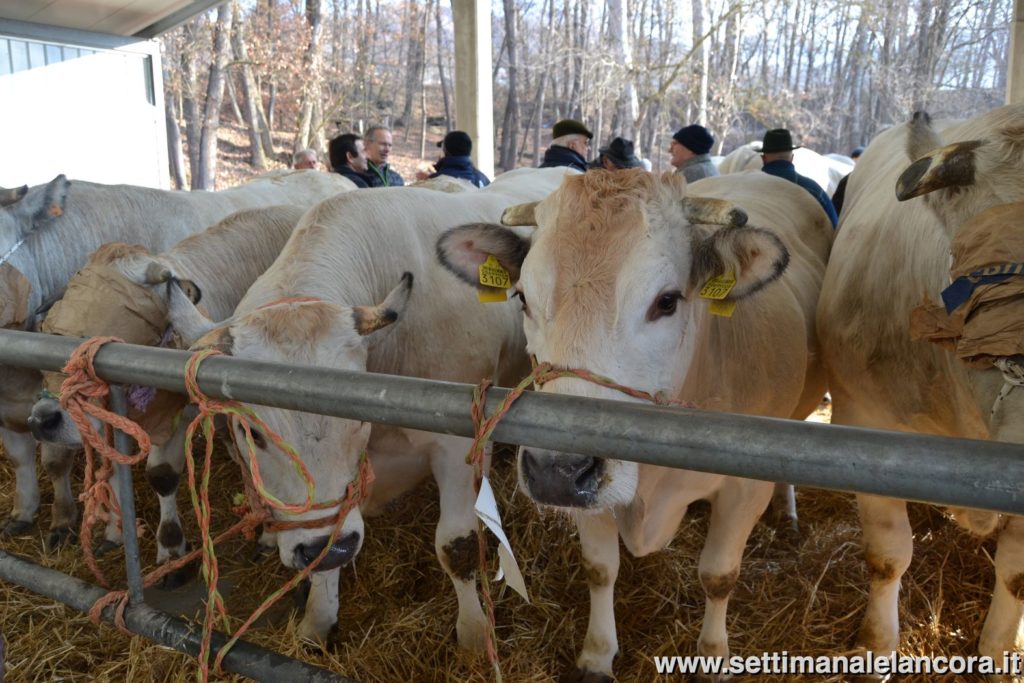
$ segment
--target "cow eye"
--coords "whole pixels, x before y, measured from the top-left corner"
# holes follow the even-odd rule
[[[266,449],[266,440],[259,430],[251,428],[250,431],[254,445],[261,450]],[[238,429],[243,440],[245,437],[245,429],[243,425],[239,424]]]
[[[512,297],[520,300],[521,304],[521,309],[526,315],[530,315],[529,314],[527,303],[525,296],[522,290],[517,289],[513,292]]]
[[[649,309],[647,316],[648,321],[654,321],[660,318],[671,316],[676,312],[678,303],[682,296],[681,291],[672,291],[659,294]]]

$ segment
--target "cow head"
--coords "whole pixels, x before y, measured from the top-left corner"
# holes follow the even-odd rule
[[[935,130],[927,112],[916,112],[908,124],[907,153],[912,163],[903,172],[897,181],[896,196],[902,202],[919,196],[938,217],[950,237],[970,218],[991,207],[1024,200],[1024,106],[1010,106],[995,110],[974,120],[966,133],[970,138],[946,144]]]
[[[365,372],[369,345],[403,314],[411,291],[413,276],[406,272],[398,286],[378,305],[345,307],[318,300],[272,303],[238,317],[200,339],[192,348],[213,347],[229,355],[250,359]],[[275,433],[296,450],[315,482],[315,503],[342,500],[349,483],[357,478],[360,457],[367,447],[371,425],[366,422],[262,406],[250,406]],[[268,436],[253,428],[252,441],[265,486],[272,495],[285,502],[299,504],[306,499],[306,484],[285,455]],[[329,527],[282,530],[276,535],[280,558],[287,567],[302,569],[319,555],[328,541]],[[359,551],[363,538],[363,521],[358,508],[349,513],[335,543],[317,571],[333,570],[350,561]],[[294,515],[274,511],[281,521],[320,519],[336,513],[337,507]],[[231,421],[232,437],[238,449],[247,454],[244,425],[236,418]]]
[[[131,344],[157,345],[168,329],[168,301],[179,285],[167,266],[141,246],[110,242],[91,254],[88,262],[69,282],[63,297],[51,309],[42,324],[42,332],[74,337],[116,336]],[[43,396],[34,405],[28,422],[34,436],[40,441],[80,446],[81,436],[76,426],[56,400],[50,396]],[[47,371],[44,375],[44,386],[51,395],[59,394],[64,375]],[[186,290],[198,302],[199,290],[189,283],[185,283]]]
[[[477,269],[490,254],[509,272],[523,313],[529,353],[556,366],[587,369],[634,388],[679,396],[708,316],[708,304],[698,294],[710,279],[729,274],[736,280],[725,301],[740,300],[779,277],[788,264],[788,252],[773,232],[745,226],[746,213],[724,201],[687,197],[685,181],[669,173],[659,178],[641,171],[595,172],[565,179],[559,190],[530,210],[517,209],[505,219],[525,223],[532,212],[538,226],[530,241],[499,225],[470,225],[452,229],[438,241],[438,258],[462,279],[478,286]],[[523,447],[520,452],[519,473],[524,490],[539,503],[568,507],[603,508],[630,503],[635,493],[639,470],[637,464]],[[633,401],[611,389],[577,379],[563,377],[542,386],[541,391]]]

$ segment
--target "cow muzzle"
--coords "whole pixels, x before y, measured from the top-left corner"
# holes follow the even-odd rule
[[[588,508],[596,505],[606,467],[606,460],[572,453],[522,448],[519,460],[520,480],[529,496],[538,503],[562,507]]]
[[[358,532],[351,532],[331,545],[324,558],[313,571],[318,572],[330,571],[346,565],[353,559],[359,550],[361,537]],[[315,560],[324,550],[330,538],[325,537],[297,545],[293,552],[293,567],[302,570]]]
[[[63,411],[57,401],[49,398],[43,398],[38,400],[33,407],[27,423],[32,434],[38,441],[52,443],[60,440],[59,435],[62,430],[64,421]]]

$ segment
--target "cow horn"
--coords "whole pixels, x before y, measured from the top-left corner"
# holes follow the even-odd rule
[[[383,302],[374,306],[354,306],[352,310],[356,331],[361,336],[366,336],[397,321],[404,312],[412,289],[414,278],[412,272],[404,272],[401,281],[388,295]]]
[[[160,284],[168,281],[172,276],[171,270],[159,262],[153,261],[148,264],[145,272],[144,279],[146,284]]]
[[[741,227],[747,223],[748,217],[745,211],[726,200],[700,197],[687,197],[682,200],[683,207],[687,220],[692,223]]]
[[[939,148],[916,160],[901,173],[896,185],[896,195],[899,202],[949,187],[964,187],[973,185],[975,181],[976,167],[975,150],[986,142],[978,140],[953,143]]]
[[[18,188],[0,188],[0,207],[5,207],[20,201],[27,193],[28,189],[28,185],[24,185]]]
[[[537,226],[537,222],[535,216],[535,210],[539,202],[532,202],[512,206],[505,209],[501,217],[501,224],[505,226]]]

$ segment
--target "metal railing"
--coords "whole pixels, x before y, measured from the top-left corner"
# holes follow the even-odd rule
[[[517,401],[492,434],[499,441],[610,458],[843,491],[872,494],[1024,515],[1024,445],[947,438],[604,400],[528,392]],[[214,397],[449,434],[474,436],[470,410],[474,386],[401,377],[262,362],[218,356],[205,360],[197,375],[201,391]],[[187,352],[110,343],[98,352],[94,365],[99,376],[112,383],[147,385],[183,393]],[[103,590],[0,551],[0,577],[82,609],[103,595]],[[197,642],[193,626],[141,604],[137,550],[125,542],[131,597],[128,625],[146,637],[190,653]],[[59,371],[82,339],[0,330],[0,364]],[[242,642],[225,659],[225,668],[262,680],[275,679],[287,669],[306,680],[348,681],[342,677]],[[493,387],[488,394],[487,415],[491,415],[508,390]],[[136,528],[127,507],[123,508],[125,530]],[[130,476],[119,471],[124,492],[131,492]],[[123,401],[114,391],[114,403]]]

